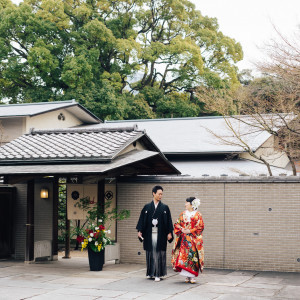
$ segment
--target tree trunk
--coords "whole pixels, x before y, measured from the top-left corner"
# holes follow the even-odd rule
[[[260,156],[260,160],[264,162],[265,166],[266,165],[270,176],[273,176],[270,165],[266,160],[261,157]]]
[[[297,172],[295,164],[293,160],[290,155],[287,154],[288,157],[292,167],[293,175],[296,176],[297,176]]]

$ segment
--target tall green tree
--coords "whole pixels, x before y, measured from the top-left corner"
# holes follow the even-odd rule
[[[194,96],[195,87],[202,86],[228,89],[238,84],[236,62],[242,59],[242,50],[240,44],[221,33],[216,19],[203,16],[189,0],[24,0],[18,7],[9,0],[0,0],[0,97],[9,99],[11,103],[21,102],[52,101],[74,98],[89,108],[102,118],[119,119],[131,117],[146,118],[162,115],[197,115],[202,111]],[[136,116],[129,106],[133,105],[136,109]],[[163,95],[159,100],[155,100],[156,95]]]

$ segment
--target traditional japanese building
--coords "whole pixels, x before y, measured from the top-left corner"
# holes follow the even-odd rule
[[[152,185],[159,184],[164,186],[164,202],[169,205],[174,220],[183,208],[186,197],[196,196],[201,199],[200,209],[205,220],[204,241],[207,267],[286,271],[300,271],[299,238],[298,213],[300,209],[300,176],[291,176],[291,169],[286,156],[275,150],[273,138],[266,132],[252,132],[246,127],[239,127],[251,150],[268,158],[274,176],[268,176],[266,165],[249,156],[245,150],[234,144],[223,144],[216,136],[227,136],[226,125],[222,117],[119,121],[103,122],[76,102],[67,102],[0,106],[0,117],[3,127],[4,144],[0,149],[0,174],[4,182],[0,188],[0,256],[32,261],[40,257],[57,258],[58,178],[67,178],[67,207],[69,220],[84,220],[84,215],[76,207],[77,196],[87,196],[101,204],[112,198],[114,205],[131,211],[130,218],[113,224],[112,236],[117,242],[115,248],[107,250],[107,258],[135,263],[145,263],[142,247],[137,238],[135,227],[140,211],[144,204],[151,201]],[[257,260],[253,262],[253,250]],[[282,247],[277,247],[280,239]],[[283,246],[285,255],[281,255]]]

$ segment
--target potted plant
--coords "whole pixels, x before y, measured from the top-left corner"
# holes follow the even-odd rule
[[[103,206],[91,202],[89,196],[81,199],[77,202],[77,206],[81,208],[87,212],[87,218],[85,223],[79,228],[77,228],[77,240],[81,246],[81,251],[87,248],[88,252],[90,271],[101,271],[104,263],[105,247],[113,244],[113,241],[106,235],[111,233],[109,229],[105,227],[106,221],[117,220],[121,220],[129,217],[130,215],[129,210],[122,210],[120,211],[116,208],[110,210],[111,201],[107,201]]]

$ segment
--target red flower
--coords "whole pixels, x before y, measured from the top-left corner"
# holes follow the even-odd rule
[[[86,231],[88,234],[93,233],[93,230],[89,229],[86,229]]]
[[[104,225],[100,225],[99,228],[101,230],[105,230],[105,226]]]
[[[81,244],[83,242],[84,238],[83,236],[77,236],[77,239],[76,237],[77,242]]]
[[[97,239],[98,239],[100,233],[98,232],[96,232],[94,236],[96,240]]]

